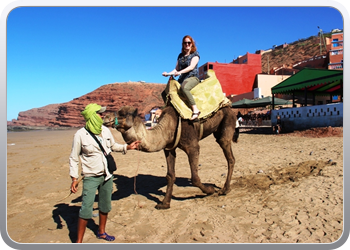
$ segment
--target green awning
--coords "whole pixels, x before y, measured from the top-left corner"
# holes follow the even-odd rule
[[[239,101],[232,103],[231,106],[233,108],[248,108],[261,107],[265,107],[269,105],[272,105],[272,98],[271,96],[267,96],[269,97],[262,98],[255,100],[243,99]],[[274,104],[277,105],[285,105],[292,104],[292,102],[290,101],[274,97]]]
[[[343,70],[336,70],[316,69],[304,68],[299,72],[283,81],[272,88],[272,94],[285,94],[300,93],[304,93],[305,91],[314,93],[318,95],[331,94],[337,95],[338,94],[342,94],[343,90]]]
[[[238,101],[231,104],[231,107],[234,108],[248,108],[250,107],[250,103],[254,102],[252,101],[254,100],[250,100],[245,98],[243,99]]]
[[[270,96],[266,97],[263,98],[259,99],[258,99],[252,102],[251,105],[255,107],[262,107],[270,105],[272,105],[272,99],[274,99]],[[292,104],[292,101],[284,100],[286,99],[276,98],[275,96],[274,100],[274,104],[277,105],[287,105]]]

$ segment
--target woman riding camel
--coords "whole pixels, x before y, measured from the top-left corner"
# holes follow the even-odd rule
[[[180,75],[178,81],[181,85],[181,88],[188,99],[191,105],[192,111],[192,116],[189,120],[195,120],[199,117],[200,113],[201,113],[197,107],[193,97],[190,91],[200,82],[199,77],[197,65],[200,57],[196,47],[195,42],[191,36],[187,35],[182,39],[182,51],[178,56],[176,65],[175,69],[168,73],[163,71],[162,76],[174,75],[176,76]]]

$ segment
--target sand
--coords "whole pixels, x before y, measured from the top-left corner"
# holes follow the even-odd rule
[[[260,134],[245,132],[240,135],[239,141],[233,148],[236,162],[231,183],[232,191],[225,196],[212,195],[207,196],[191,185],[189,167],[185,153],[177,149],[176,174],[177,178],[170,210],[156,210],[155,205],[163,199],[166,186],[166,164],[163,152],[145,153],[133,150],[124,155],[113,152],[118,168],[114,180],[114,189],[112,199],[112,207],[107,224],[107,232],[116,237],[115,243],[323,243],[336,242],[341,237],[343,230],[343,136],[306,137],[302,134]],[[77,129],[68,130],[50,130],[22,132],[8,132],[7,137],[7,228],[9,237],[16,243],[71,243],[75,241],[78,212],[81,204],[81,185],[78,192],[61,201],[69,192],[70,183],[68,158],[70,153],[73,136]],[[209,136],[200,142],[201,150],[199,172],[202,182],[213,184],[217,191],[224,185],[227,172],[226,162],[220,147],[216,144],[213,136]],[[106,241],[97,239],[95,233],[98,223],[98,217],[93,217],[89,222],[84,239],[84,243],[107,243]],[[119,132],[112,130],[118,142],[123,142]],[[94,215],[98,214],[96,202]]]

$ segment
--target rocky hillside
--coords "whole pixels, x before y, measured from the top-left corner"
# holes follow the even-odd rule
[[[162,106],[163,102],[161,97],[161,93],[164,89],[166,85],[164,84],[159,84],[132,82],[126,83],[117,83],[104,85],[97,89],[87,94],[66,103],[49,105],[41,108],[37,108],[22,112],[19,113],[18,118],[19,119],[8,122],[8,126],[16,127],[17,126],[29,126],[70,127],[80,127],[86,123],[80,113],[88,103],[97,103],[103,106],[107,106],[107,111],[112,112],[116,111],[121,107],[127,105],[131,105],[139,109],[139,113],[144,116],[147,113],[155,106]]]
[[[58,117],[58,112],[60,104],[52,104],[39,108],[35,108],[27,111],[21,112],[18,115],[18,119],[7,123],[8,125],[21,126],[50,126],[50,121],[56,119],[57,115]]]
[[[261,58],[262,68],[262,73],[268,73],[268,69],[272,69],[275,67],[280,67],[284,65],[288,68],[289,67],[291,68],[295,63],[306,60],[312,57],[320,55],[320,42],[319,37],[314,37],[314,36],[307,39],[303,39],[289,44],[287,47],[279,49],[275,49],[269,52],[264,53]],[[322,54],[326,54],[325,48],[323,46]]]
[[[96,103],[108,106],[107,111],[117,111],[121,106],[130,105],[138,108],[141,115],[143,116],[149,112],[154,106],[162,106],[163,102],[160,94],[166,86],[163,84],[132,82],[127,83],[117,83],[104,85],[92,92],[66,103],[60,104],[53,104],[38,108],[33,109],[19,113],[18,119],[7,123],[10,126],[39,126],[62,127],[77,127],[83,125],[84,121],[80,113],[88,103]],[[320,54],[319,37],[310,37],[310,38],[297,41],[288,45],[287,47],[279,49],[277,48],[269,52],[262,53],[262,72],[267,73],[269,69],[283,66],[290,67],[295,63],[305,60]]]

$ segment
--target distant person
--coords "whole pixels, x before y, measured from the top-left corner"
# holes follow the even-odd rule
[[[161,116],[162,110],[161,109],[157,109],[155,112],[154,120],[153,121],[155,124],[159,122],[160,114]]]
[[[257,125],[260,126],[262,125],[262,119],[263,121],[262,116],[260,113],[257,115]]]
[[[269,109],[266,114],[267,115],[266,119],[267,117],[267,120],[271,120],[271,112]]]
[[[108,171],[106,158],[96,141],[88,131],[91,131],[99,140],[107,154],[113,151],[125,153],[129,150],[138,148],[139,141],[134,142],[129,145],[124,145],[116,143],[112,134],[108,128],[103,125],[103,113],[107,108],[94,103],[86,106],[84,111],[81,112],[86,122],[85,126],[77,131],[74,136],[71,153],[69,158],[70,170],[70,174],[72,181],[71,188],[71,192],[77,193],[79,175],[78,171],[79,167],[79,159],[81,162],[82,174],[84,177],[83,181],[82,202],[81,208],[79,212],[77,235],[77,239],[76,243],[82,243],[83,238],[88,221],[92,216],[93,206],[97,189],[99,196],[98,200],[99,216],[99,228],[97,234],[97,238],[109,241],[114,241],[116,237],[106,234],[105,229],[108,214],[111,209],[111,199],[113,187],[113,174]]]
[[[193,97],[190,91],[200,82],[199,77],[198,68],[198,64],[200,57],[196,47],[195,42],[191,36],[187,35],[182,39],[182,51],[178,56],[176,65],[175,69],[168,73],[163,71],[162,75],[165,76],[172,75],[172,74],[176,76],[180,75],[178,81],[181,85],[181,88],[189,101],[192,109],[192,116],[189,120],[197,120],[201,112],[197,107]]]
[[[283,124],[280,116],[277,116],[277,119],[276,124],[273,128],[273,132],[277,133],[275,134],[279,134],[281,133],[283,128]]]
[[[237,118],[237,120],[239,124],[239,126],[241,126],[243,121],[243,116],[240,111],[238,111]]]

